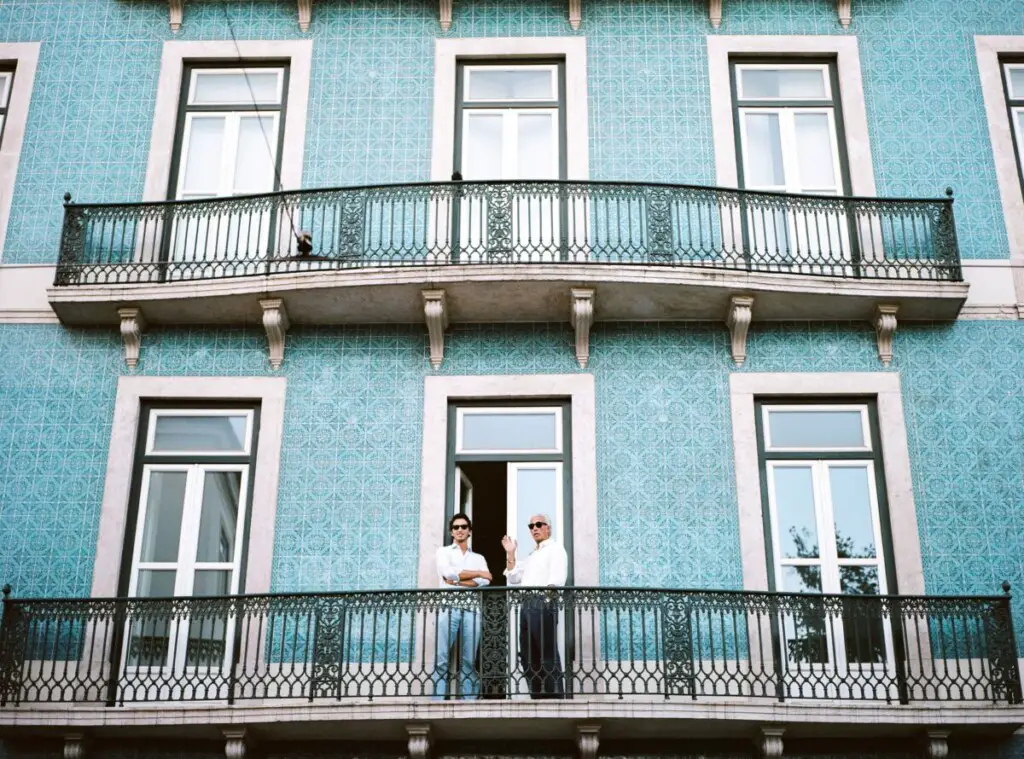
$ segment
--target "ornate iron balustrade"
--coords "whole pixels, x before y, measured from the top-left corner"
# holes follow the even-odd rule
[[[464,264],[634,264],[877,279],[958,281],[962,279],[951,197],[937,200],[905,200],[784,194],[681,185],[598,182],[517,181],[428,183],[297,191],[215,199],[102,205],[66,203],[56,285],[155,283],[372,267],[441,266]]]
[[[835,596],[755,592],[577,588],[527,589],[492,588],[468,591],[430,590],[176,598],[62,599],[11,599],[5,595],[0,642],[0,705],[48,702],[125,704],[134,702],[286,699],[475,697],[510,698],[539,694],[554,697],[648,697],[860,700],[896,703],[940,701],[1021,703],[1021,688],[1009,595],[988,597]],[[457,632],[479,635],[478,656],[446,657],[441,631]],[[523,640],[520,627],[532,619],[534,637]],[[557,619],[557,633],[537,620],[544,615]]]

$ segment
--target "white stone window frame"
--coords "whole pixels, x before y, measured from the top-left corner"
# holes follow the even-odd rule
[[[9,220],[19,161],[25,135],[31,99],[41,46],[41,42],[21,42],[17,43],[0,43],[0,63],[14,66],[13,85],[9,94],[0,150],[0,261],[2,261],[7,228]]]
[[[586,58],[586,42],[584,37],[525,38],[469,38],[437,39],[435,46],[435,65],[431,181],[446,182],[451,180],[454,158],[457,62],[461,59],[520,61],[525,64],[538,59],[562,58],[565,62],[566,164],[568,180],[586,181],[589,177],[588,120]]]
[[[418,583],[419,588],[436,588],[435,552],[443,543],[446,532],[445,527],[449,403],[453,401],[518,400],[569,398],[571,403],[572,516],[573,576],[575,586],[590,587],[599,585],[598,524],[597,509],[595,383],[593,374],[573,375],[443,376],[425,377],[424,391]]]
[[[194,377],[122,377],[118,383],[95,557],[91,596],[101,598],[117,596],[130,505],[130,497],[142,401],[164,401],[187,400],[195,403],[197,408],[225,401],[254,401],[260,403],[260,418],[250,512],[251,524],[261,526],[250,531],[245,564],[245,593],[266,593],[270,591],[286,386],[286,378]]]
[[[855,196],[875,197],[876,191],[857,39],[853,36],[808,35],[804,36],[754,36],[708,35],[707,42],[711,106],[717,186],[733,188],[738,187],[738,160],[733,113],[730,61],[733,57],[791,57],[795,65],[810,57],[835,57],[839,89],[838,98],[841,108],[851,192]]]
[[[1000,56],[1011,55],[1024,55],[1024,35],[1010,36],[992,36],[978,35],[974,37],[976,55],[995,166],[996,175],[1008,239],[1010,264],[1013,274],[1018,313],[1024,318],[1024,190],[1021,183],[1011,125],[1009,117]]]
[[[309,40],[280,41],[167,41],[163,46],[144,190],[144,202],[167,201],[184,69],[186,61],[224,62],[225,66],[242,65],[248,60],[287,59],[289,63],[289,82],[286,97],[285,127],[280,165],[280,190],[300,190],[312,62],[313,42]]]
[[[730,395],[744,590],[768,591],[769,579],[755,416],[755,398],[770,396],[774,399],[810,400],[816,397],[841,398],[846,395],[855,398],[873,397],[876,401],[894,563],[896,571],[895,586],[901,595],[917,595],[925,593],[925,586],[900,379],[899,373],[735,373],[730,376]]]

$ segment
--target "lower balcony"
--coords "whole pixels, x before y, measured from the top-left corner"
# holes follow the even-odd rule
[[[292,323],[409,323],[424,320],[422,289],[445,290],[452,321],[560,321],[569,317],[571,288],[594,288],[593,315],[598,320],[722,320],[733,297],[755,297],[754,320],[871,320],[880,304],[897,308],[900,320],[954,319],[965,299],[951,199],[917,200],[798,195],[693,186],[606,182],[517,181],[432,183],[297,191],[253,196],[156,203],[66,205],[57,275],[48,299],[60,319],[67,324],[117,324],[117,306],[139,306],[150,324],[260,322],[259,298],[283,298]]]
[[[522,737],[516,718],[529,719],[536,737],[564,738],[580,721],[602,722],[602,737],[729,737],[762,724],[785,725],[789,735],[915,735],[927,728],[1007,735],[1023,722],[1020,678],[1009,597],[834,596],[735,591],[572,588],[526,589],[491,588],[471,591],[424,590],[222,597],[87,599],[6,599],[0,642],[0,735],[74,728],[130,734],[173,729],[173,735],[204,735],[211,725],[256,726],[266,737],[401,737],[410,722],[438,720],[438,730],[491,739]]]

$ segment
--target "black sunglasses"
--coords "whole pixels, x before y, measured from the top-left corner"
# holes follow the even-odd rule
[[[545,526],[547,526],[547,522],[536,522],[534,523],[528,523],[527,527],[531,530],[535,528],[539,529]]]
[[[452,526],[451,530],[470,530],[470,526],[467,524],[457,524]]]

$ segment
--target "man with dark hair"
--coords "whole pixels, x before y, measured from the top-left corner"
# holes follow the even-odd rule
[[[478,603],[467,598],[462,598],[438,611],[437,628],[436,665],[434,675],[434,698],[439,700],[448,695],[450,651],[453,644],[459,639],[459,678],[454,698],[477,699],[480,694],[480,679],[475,667],[476,654],[481,632],[481,617]],[[456,513],[449,522],[449,530],[453,541],[451,545],[440,547],[435,554],[440,587],[461,590],[488,585],[492,577],[483,556],[472,551],[469,546],[472,524],[470,518],[462,513]]]

